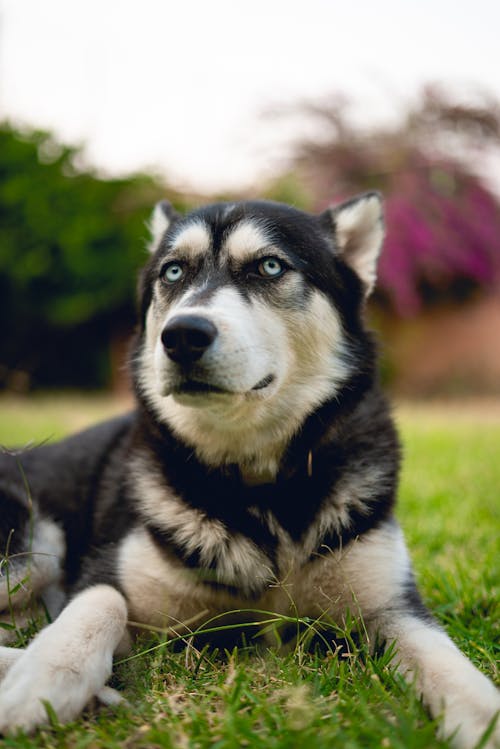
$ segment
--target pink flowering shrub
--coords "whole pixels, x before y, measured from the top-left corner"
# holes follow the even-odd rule
[[[475,177],[460,170],[452,163],[430,165],[415,172],[395,174],[386,187],[386,242],[379,266],[379,288],[396,312],[404,316],[414,315],[424,306],[440,299],[461,301],[463,296],[477,288],[492,289],[500,284],[500,210],[497,200]]]
[[[492,101],[475,107],[451,104],[437,91],[428,88],[419,104],[398,127],[363,131],[349,123],[342,101],[330,107],[313,107],[308,111],[321,122],[321,139],[304,142],[297,146],[292,165],[312,194],[314,207],[321,210],[326,202],[333,203],[364,190],[380,189],[385,198],[386,222],[386,242],[379,268],[378,300],[399,316],[412,316],[425,307],[443,301],[459,302],[478,290],[500,289],[500,207],[498,197],[486,187],[475,173],[473,160],[500,145],[500,108]]]

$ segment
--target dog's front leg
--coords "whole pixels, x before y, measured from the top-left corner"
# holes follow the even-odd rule
[[[124,636],[127,618],[127,609],[124,597],[113,587],[106,585],[96,585],[82,592],[73,599],[54,622],[40,632],[9,668],[0,688],[0,733],[8,733],[20,729],[30,731],[48,719],[45,704],[50,704],[61,722],[70,721],[80,713],[92,697],[99,695],[111,673],[113,653]]]
[[[444,738],[452,736],[452,743],[459,749],[471,749],[475,747],[500,709],[500,694],[492,682],[477,669],[458,649],[443,630],[435,622],[408,613],[397,614],[392,618],[383,618],[377,624],[377,629],[387,642],[396,641],[395,662],[408,679],[414,680],[432,716],[441,718],[441,732]],[[483,747],[500,747],[500,727],[498,721],[491,738]]]
[[[395,642],[395,660],[401,672],[410,680],[414,680],[432,716],[442,720],[442,735],[453,736],[453,745],[459,749],[473,749],[500,709],[500,693],[489,679],[477,670],[473,665],[458,649],[421,603],[414,585],[410,562],[401,530],[393,520],[359,538],[337,556],[332,555],[328,577],[333,581],[343,580],[341,599],[344,607],[354,609],[362,616],[372,641],[383,640],[388,645]],[[493,735],[485,747],[500,747],[500,726],[498,722]],[[325,587],[325,576],[323,572],[320,590],[329,593],[329,598],[334,599],[335,583],[330,592]]]

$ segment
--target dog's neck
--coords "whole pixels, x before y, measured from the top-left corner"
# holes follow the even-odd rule
[[[268,461],[267,462],[259,461],[254,462],[250,461],[237,465],[238,472],[241,480],[246,486],[255,486],[265,484],[271,484],[276,482],[279,470],[280,461],[277,462],[273,460],[272,462]]]
[[[209,409],[199,410],[180,407],[171,402],[165,402],[161,420],[178,440],[192,450],[200,462],[210,470],[223,470],[227,467],[236,467],[244,483],[251,485],[274,482],[279,472],[283,459],[294,436],[301,429],[305,416],[294,411],[284,414],[275,412],[261,403],[258,409],[242,402],[241,407],[225,414],[213,413]]]
[[[200,428],[195,431],[183,430],[182,421],[179,430],[175,424],[158,422],[151,411],[148,431],[157,431],[157,452],[165,456],[173,451],[177,455],[176,461],[192,463],[194,455],[208,472],[219,471],[224,475],[236,477],[245,485],[251,487],[291,479],[298,474],[312,477],[321,446],[332,441],[335,432],[346,416],[343,404],[335,398],[322,404],[291,432],[265,429],[244,432],[239,426],[232,435],[222,431],[222,437],[217,429]]]
[[[263,466],[260,464],[252,465],[251,463],[238,466],[240,478],[245,485],[250,486],[256,486],[264,484],[270,484],[275,483],[278,478],[280,471],[280,465],[274,467],[268,466]],[[313,449],[309,449],[306,454],[296,467],[296,471],[304,469],[308,477],[312,477],[313,473]]]
[[[310,478],[317,473],[321,459],[322,447],[337,439],[337,434],[345,428],[354,412],[363,401],[366,392],[375,386],[372,367],[368,368],[348,380],[339,392],[301,413],[299,408],[287,410],[285,420],[280,412],[275,413],[263,406],[260,412],[262,418],[260,422],[250,418],[252,411],[244,409],[232,419],[221,419],[202,412],[194,413],[188,409],[164,408],[165,401],[151,403],[138,389],[146,435],[156,435],[153,441],[160,460],[174,461],[178,467],[185,462],[187,466],[192,465],[194,455],[207,472],[219,471],[235,477],[235,471],[241,483],[249,487],[291,480],[298,475]]]
[[[317,405],[305,413],[297,409],[289,409],[284,419],[282,413],[273,414],[272,408],[265,409],[263,404],[260,410],[260,421],[255,418],[255,410],[245,409],[230,418],[223,419],[207,410],[203,411],[174,407],[151,408],[147,400],[143,399],[145,410],[149,415],[149,429],[159,429],[158,435],[166,450],[185,451],[188,461],[192,461],[193,454],[208,471],[236,472],[243,483],[248,486],[255,486],[292,478],[298,472],[310,476],[317,462],[316,455],[323,444],[330,442],[364,394],[373,384],[370,371],[349,379],[341,392]]]
[[[230,450],[224,453],[220,452],[194,449],[200,461],[206,465],[209,470],[218,469],[223,471],[236,472],[240,480],[247,486],[254,486],[275,483],[280,473],[280,469],[291,439],[285,438],[274,442],[262,440],[261,449],[254,452],[246,452],[242,450]]]
[[[183,464],[192,465],[195,457],[208,473],[218,472],[229,477],[236,478],[248,487],[274,483],[282,478],[282,467],[289,464],[287,457],[294,441],[293,434],[274,434],[273,440],[268,430],[263,430],[260,434],[256,431],[242,434],[241,429],[237,429],[232,440],[227,434],[219,435],[216,430],[202,429],[191,431],[176,428],[171,423],[158,421],[153,412],[147,410],[143,412],[139,423],[143,422],[144,434],[154,438],[147,440],[161,461],[174,461],[178,468]],[[307,454],[301,462],[305,467]],[[295,454],[293,460],[297,461]]]

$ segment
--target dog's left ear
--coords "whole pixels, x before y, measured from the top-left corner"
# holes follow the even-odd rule
[[[151,236],[149,244],[149,252],[154,253],[158,247],[165,233],[169,227],[179,216],[169,201],[163,200],[156,204],[149,221],[149,228]]]
[[[384,236],[384,226],[381,195],[377,192],[367,192],[337,206],[332,206],[320,215],[320,220],[323,226],[333,237],[336,250],[343,261],[355,271],[364,284],[366,297],[371,293],[376,281],[376,267]]]

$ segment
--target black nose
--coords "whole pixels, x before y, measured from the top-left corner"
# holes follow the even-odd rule
[[[180,315],[172,318],[162,332],[161,338],[165,351],[169,358],[178,363],[186,365],[198,360],[212,344],[218,333],[217,329],[211,321],[203,317],[194,315]]]

